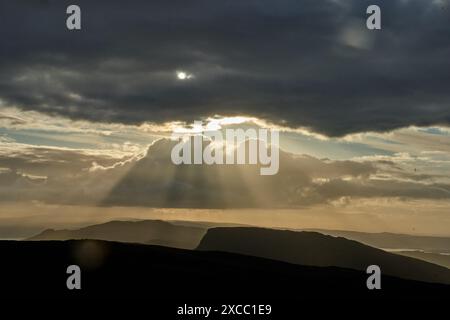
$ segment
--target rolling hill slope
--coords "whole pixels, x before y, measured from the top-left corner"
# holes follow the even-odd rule
[[[386,252],[351,240],[329,236],[314,232],[301,232],[256,228],[242,228],[210,228],[198,246],[198,250],[230,252],[267,258],[301,265],[322,266],[334,266],[359,270],[366,270],[367,266],[374,264],[379,265],[383,273],[404,278],[430,282],[450,283],[450,270],[446,268],[423,261]]]

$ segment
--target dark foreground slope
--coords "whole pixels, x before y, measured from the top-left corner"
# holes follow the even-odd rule
[[[369,291],[366,287],[366,274],[362,272],[337,268],[326,268],[301,266],[259,258],[227,253],[193,251],[155,246],[97,241],[74,241],[50,241],[28,242],[0,241],[1,262],[0,267],[1,293],[3,297],[34,298],[52,297],[63,298],[89,297],[104,298],[108,297],[121,298],[177,299],[185,302],[200,299],[207,301],[227,301],[231,299],[269,299],[360,298],[387,298],[400,299],[417,298],[432,299],[437,298],[450,299],[450,286],[403,280],[386,276],[382,277],[382,291]],[[66,287],[66,267],[72,264],[78,264],[82,270],[82,290],[69,291]]]
[[[199,243],[206,231],[206,227],[200,227],[184,225],[177,225],[169,222],[157,220],[141,220],[139,221],[111,221],[106,223],[89,226],[80,229],[72,230],[56,230],[48,229],[39,234],[28,239],[33,241],[42,240],[66,240],[87,239],[137,243],[159,245],[187,249],[194,249]]]
[[[198,250],[219,251],[230,252],[272,259],[301,265],[322,266],[334,266],[359,270],[365,270],[370,265],[378,265],[384,274],[415,280],[450,284],[450,269],[420,260],[394,254],[347,239],[329,236],[314,232],[301,232],[256,228],[239,228],[213,228],[209,230],[200,243]]]

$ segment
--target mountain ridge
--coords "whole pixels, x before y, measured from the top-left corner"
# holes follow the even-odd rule
[[[59,230],[47,229],[40,233],[25,240],[34,241],[50,240],[87,239],[150,244],[155,244],[164,243],[169,246],[180,248],[191,249],[197,246],[206,229],[192,226],[180,226],[161,220],[150,220],[128,221],[113,220],[108,222],[71,230],[67,229]]]
[[[208,230],[196,250],[211,251],[223,251],[262,257],[302,265],[327,266],[334,266],[360,270],[364,270],[371,264],[379,265],[383,273],[404,278],[432,282],[450,283],[450,270],[444,267],[413,258],[397,255],[345,238],[326,235],[316,232],[299,232],[284,230],[284,231],[270,229],[238,227],[234,228],[212,228]]]

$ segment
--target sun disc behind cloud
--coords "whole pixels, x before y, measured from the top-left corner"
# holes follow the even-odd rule
[[[184,71],[177,71],[176,75],[178,80],[188,80],[193,78],[193,75],[188,73]]]

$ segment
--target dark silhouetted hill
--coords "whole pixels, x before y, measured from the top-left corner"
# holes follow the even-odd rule
[[[301,232],[256,228],[213,228],[208,230],[199,245],[198,250],[231,252],[277,260],[301,265],[322,266],[334,266],[359,270],[366,270],[367,266],[375,264],[379,266],[384,274],[410,279],[431,282],[450,283],[450,270],[446,268],[423,261],[386,252],[348,239],[329,236],[314,232]]]
[[[1,296],[5,297],[28,298],[143,298],[150,301],[168,299],[185,303],[194,299],[204,299],[201,301],[230,301],[230,296],[234,299],[259,299],[259,303],[273,299],[336,299],[343,298],[366,299],[432,299],[437,298],[448,299],[450,295],[450,286],[405,280],[387,276],[382,276],[382,290],[367,290],[366,285],[367,276],[364,272],[333,267],[315,267],[301,266],[260,258],[221,252],[205,252],[136,244],[86,240],[65,241],[0,241],[0,255],[2,259],[0,270]],[[73,264],[79,265],[81,269],[81,290],[67,290],[66,285],[66,267]]]
[[[42,240],[56,240],[87,239],[126,242],[160,245],[179,248],[192,249],[196,247],[199,243],[207,228],[177,225],[168,222],[157,220],[142,220],[140,221],[113,221],[101,224],[90,226],[75,230],[56,230],[48,229],[39,234],[28,239],[33,241]]]

